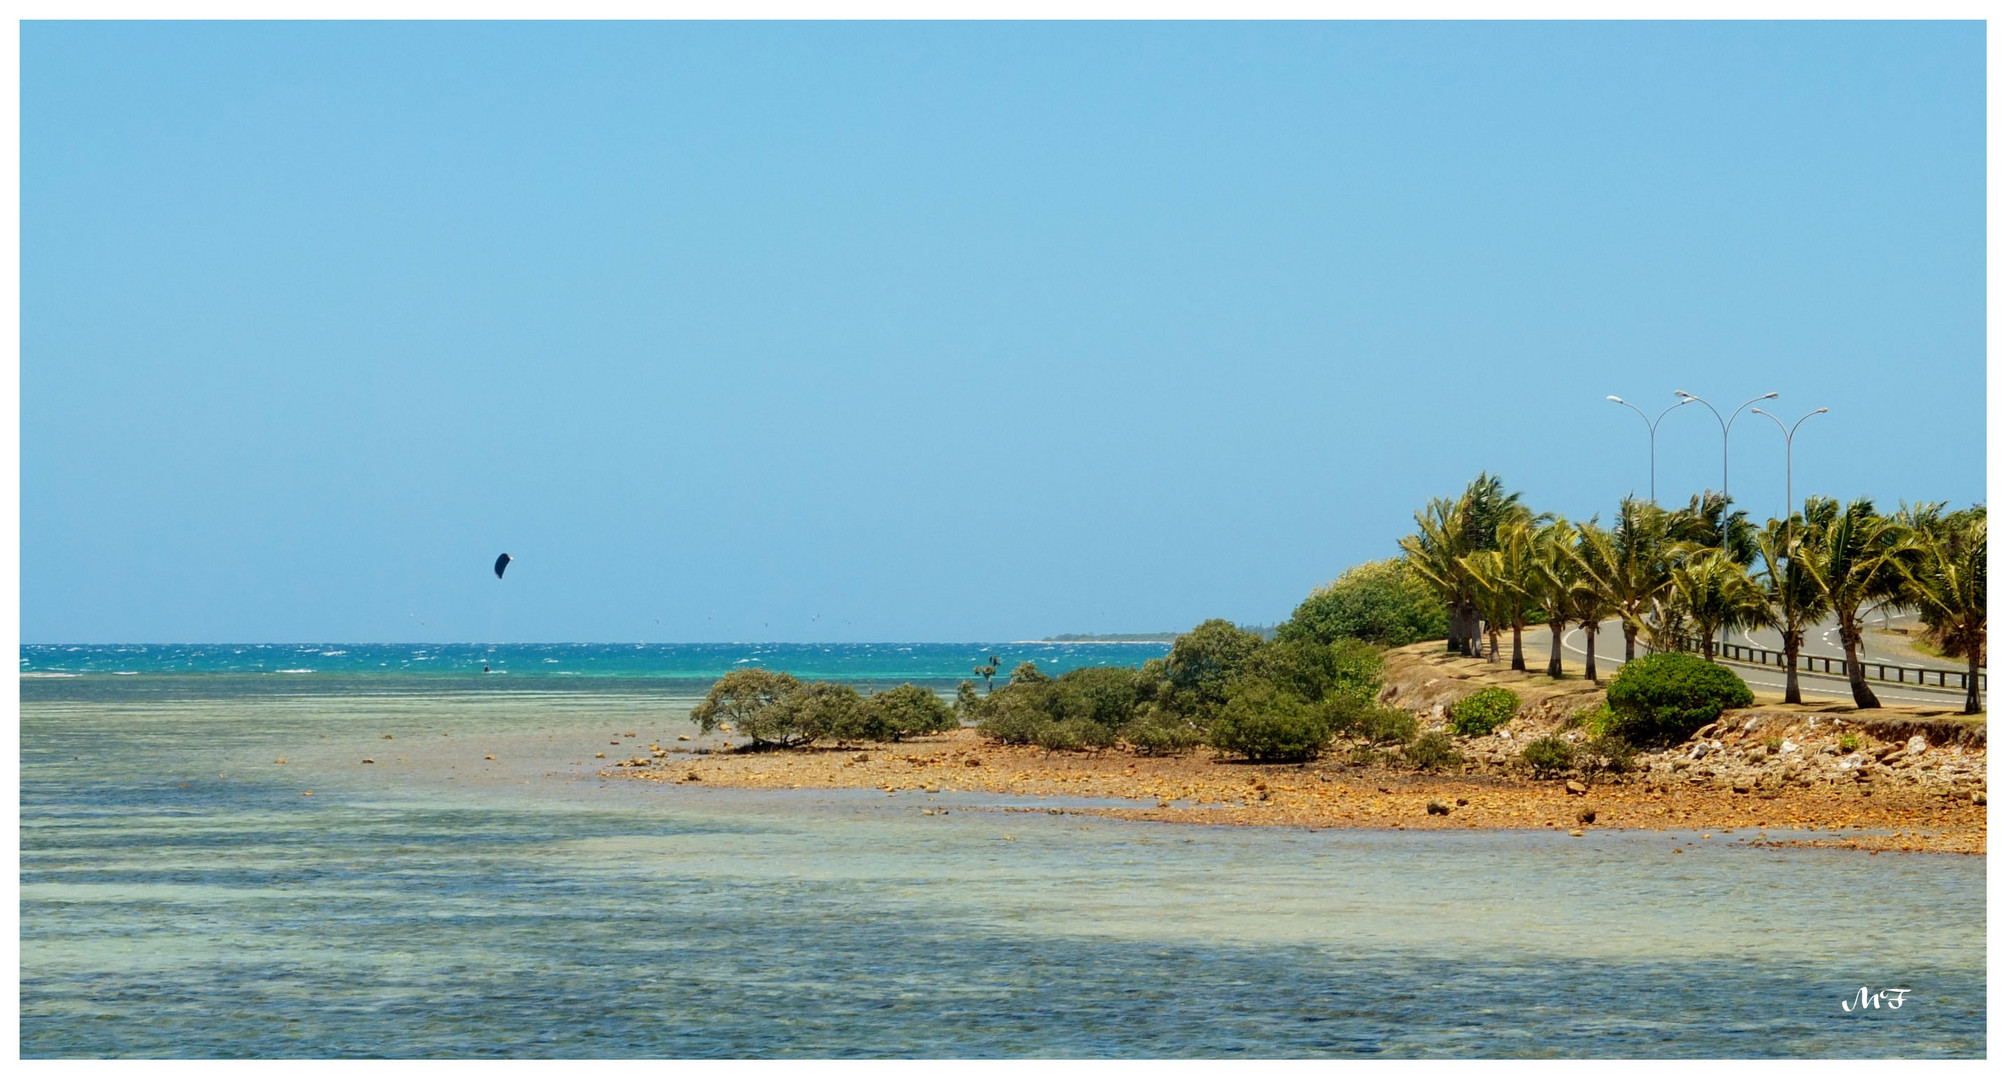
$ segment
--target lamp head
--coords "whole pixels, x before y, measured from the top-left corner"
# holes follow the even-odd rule
[[[1684,399],[1694,396],[1683,390],[1675,390],[1674,392],[1676,396]]]
[[[1622,404],[1624,403],[1623,399],[1615,395],[1606,395],[1606,399],[1616,403]]]
[[[1751,411],[1753,414],[1768,415],[1772,415],[1767,413],[1759,407],[1752,407]]]
[[[1816,410],[1815,409],[1815,414],[1821,414],[1826,413],[1829,411],[1826,407],[1822,407]]]
[[[1762,396],[1762,400],[1776,399],[1779,395],[1778,392],[1771,392]]]

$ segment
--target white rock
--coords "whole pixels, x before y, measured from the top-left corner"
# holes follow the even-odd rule
[[[1789,738],[1785,738],[1781,743],[1779,753],[1784,754],[1793,753],[1800,749],[1800,746]]]
[[[1921,735],[1915,735],[1910,738],[1906,745],[1907,752],[1911,754],[1918,754],[1924,752],[1928,747],[1928,741]]]

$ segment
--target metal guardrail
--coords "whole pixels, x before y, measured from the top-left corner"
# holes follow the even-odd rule
[[[1967,688],[1968,670],[1924,668],[1878,662],[1859,662],[1864,671],[1874,671],[1864,676],[1874,681],[1962,690]],[[1786,655],[1778,650],[1724,643],[1714,646],[1717,657],[1781,669],[1785,667]],[[1813,656],[1801,653],[1798,658],[1800,670],[1846,677],[1846,660],[1842,657]],[[1697,641],[1681,638],[1678,643],[1683,648],[1697,653],[1702,651]],[[1979,674],[1979,690],[1987,690],[1985,671]],[[1907,674],[1917,674],[1917,680],[1907,680]],[[1892,670],[1896,674],[1893,680],[1887,676]]]

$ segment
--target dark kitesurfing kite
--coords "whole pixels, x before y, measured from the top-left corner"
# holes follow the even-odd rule
[[[498,580],[503,578],[504,572],[507,566],[513,561],[511,556],[506,553],[499,555],[494,564],[494,572]]]

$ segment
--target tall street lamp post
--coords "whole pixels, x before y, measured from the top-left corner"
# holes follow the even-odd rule
[[[1729,451],[1729,432],[1734,419],[1757,401],[1774,399],[1778,397],[1777,392],[1772,392],[1749,399],[1736,408],[1725,420],[1712,404],[1683,390],[1675,390],[1676,395],[1685,400],[1696,401],[1706,406],[1716,417],[1722,428],[1723,436],[1723,474],[1721,534],[1722,551],[1726,553],[1729,547],[1728,525],[1729,519],[1728,465]],[[1721,629],[1721,641],[1724,646],[1727,641],[1727,627]]]
[[[1687,401],[1699,402],[1707,407],[1716,417],[1722,428],[1723,436],[1723,484],[1722,495],[1724,503],[1722,514],[1722,535],[1724,551],[1727,547],[1729,434],[1733,421],[1745,409],[1759,401],[1778,398],[1777,391],[1763,394],[1742,403],[1725,420],[1713,405],[1705,400],[1682,390],[1675,390],[1676,395]]]
[[[1655,441],[1657,424],[1671,411],[1689,403],[1691,399],[1682,399],[1660,413],[1657,419],[1649,417],[1635,405],[1615,395],[1606,395],[1607,400],[1628,407],[1638,414],[1648,425],[1648,440],[1650,444],[1650,499],[1656,506],[1655,476]]]
[[[1751,409],[1752,413],[1765,416],[1773,420],[1786,436],[1787,484],[1786,516],[1787,527],[1793,512],[1792,489],[1792,447],[1797,427],[1813,416],[1829,412],[1828,408],[1822,407],[1806,414],[1787,429],[1780,418],[1759,408]]]

